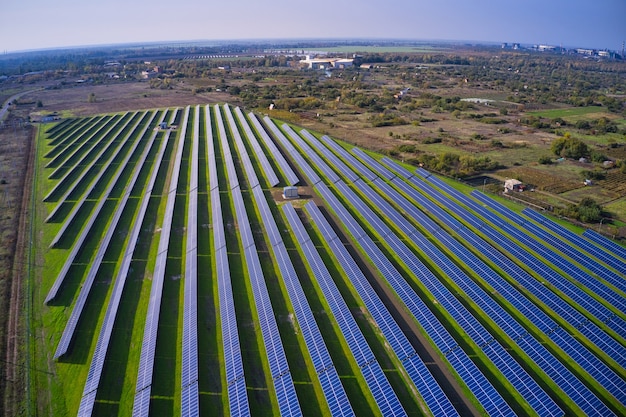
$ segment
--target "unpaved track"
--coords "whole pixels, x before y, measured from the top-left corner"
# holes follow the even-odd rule
[[[20,322],[24,305],[25,298],[23,293],[25,280],[28,279],[27,251],[30,249],[28,243],[29,239],[30,209],[36,148],[33,144],[35,137],[35,130],[33,130],[28,146],[27,168],[23,182],[23,190],[19,213],[17,238],[13,262],[8,322],[7,323],[7,331],[5,369],[5,388],[3,416],[17,416],[23,401],[25,385],[25,374],[28,370],[24,365],[23,358],[20,358],[20,348],[25,343],[24,339],[29,332],[20,330],[21,327],[25,331],[28,327],[28,323]]]

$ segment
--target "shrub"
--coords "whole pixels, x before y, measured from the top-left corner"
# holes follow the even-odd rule
[[[551,157],[547,156],[541,156],[538,161],[539,164],[548,165],[552,163],[552,161]]]

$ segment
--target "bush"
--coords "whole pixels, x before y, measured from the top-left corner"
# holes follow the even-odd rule
[[[558,214],[573,218],[586,223],[597,223],[604,217],[603,214],[602,207],[592,199],[587,197],[582,199],[578,205],[570,205],[565,209],[557,210]]]
[[[585,143],[580,140],[567,135],[563,136],[554,140],[551,146],[551,149],[554,154],[562,157],[574,159],[579,159],[588,155],[590,151],[588,147]]]
[[[538,162],[539,164],[548,165],[552,163],[552,161],[551,157],[547,156],[543,156],[539,158]]]

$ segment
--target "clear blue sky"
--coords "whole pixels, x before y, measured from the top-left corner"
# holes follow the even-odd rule
[[[317,0],[311,1],[289,0],[222,0],[218,1],[202,0],[4,0],[0,6],[0,52],[56,47],[155,41],[294,38],[394,38],[428,40],[461,40],[573,46],[619,50],[626,37],[626,0],[382,0]]]

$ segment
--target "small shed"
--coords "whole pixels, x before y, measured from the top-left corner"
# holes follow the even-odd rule
[[[520,191],[524,191],[526,187],[525,186],[522,182],[516,179],[507,179],[504,184],[504,192]]]
[[[284,199],[288,199],[299,198],[298,187],[292,186],[288,186],[283,188],[283,197]]]

